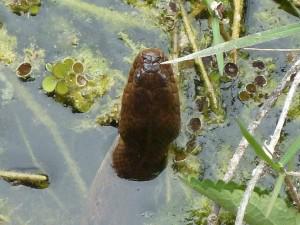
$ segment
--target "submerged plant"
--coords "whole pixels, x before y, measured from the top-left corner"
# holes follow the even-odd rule
[[[16,37],[9,35],[5,27],[2,27],[0,30],[0,62],[2,62],[6,64],[9,64],[13,62],[16,58],[16,54],[14,50],[15,50],[17,44],[17,40]]]
[[[85,112],[89,110],[93,104],[96,98],[101,96],[111,87],[112,81],[109,77],[105,75],[93,76],[93,79],[86,78],[89,77],[84,69],[84,65],[82,62],[72,58],[66,58],[51,64],[46,64],[46,68],[48,73],[44,78],[42,82],[42,88],[47,94],[52,94],[55,99],[65,104],[72,106],[75,111],[81,112]]]
[[[34,16],[38,14],[40,10],[41,4],[41,0],[10,0],[8,4],[13,13],[18,14],[16,15],[29,14],[32,16]]]

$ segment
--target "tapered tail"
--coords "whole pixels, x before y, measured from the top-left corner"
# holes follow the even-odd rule
[[[113,153],[113,167],[118,176],[125,179],[143,181],[152,179],[159,175],[160,172],[165,168],[167,161],[167,146],[163,149],[158,150],[158,149],[149,150],[144,147],[130,147],[123,141],[120,136],[119,142],[116,147]]]

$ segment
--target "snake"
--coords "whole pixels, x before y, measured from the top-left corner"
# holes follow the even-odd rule
[[[120,140],[113,153],[113,166],[118,176],[124,178],[132,180],[147,180],[152,179],[158,175],[161,170],[165,167],[166,163],[168,148],[169,144],[178,136],[180,129],[180,108],[178,90],[172,67],[168,64],[159,64],[167,59],[163,51],[157,48],[143,49],[136,57],[130,70],[128,80],[123,93],[122,100],[119,127]]]
[[[149,48],[140,51],[134,60],[129,73],[128,80],[123,91],[119,124],[118,130],[119,134],[116,138],[110,149],[103,160],[92,183],[88,196],[86,211],[81,222],[82,225],[137,225],[144,224],[145,219],[144,212],[152,212],[159,209],[158,205],[162,205],[159,201],[166,198],[165,181],[168,176],[165,169],[167,161],[169,144],[179,135],[181,121],[179,96],[176,81],[171,65],[161,63],[168,60],[167,57],[161,49],[157,48]]]

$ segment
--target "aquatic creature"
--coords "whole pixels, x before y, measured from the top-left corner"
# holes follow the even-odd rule
[[[180,108],[178,90],[172,69],[170,65],[161,65],[160,63],[168,59],[160,49],[154,48],[141,51],[135,59],[132,67],[130,71],[128,81],[123,93],[119,127],[120,138],[117,146],[113,154],[113,166],[119,177],[135,180],[148,180],[153,178],[158,175],[165,166],[169,144],[177,137],[180,129]]]
[[[145,49],[139,53],[134,62],[129,74],[128,82],[124,90],[122,102],[119,126],[119,134],[100,165],[89,192],[87,208],[82,220],[82,225],[141,225],[148,221],[153,213],[158,213],[170,200],[170,187],[178,189],[178,180],[169,173],[170,167],[162,172],[166,164],[168,146],[178,135],[180,128],[180,112],[179,97],[175,79],[170,65],[159,64],[168,59],[160,49]],[[172,191],[179,201],[183,197],[178,192]]]

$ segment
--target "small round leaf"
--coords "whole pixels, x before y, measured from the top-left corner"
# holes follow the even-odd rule
[[[74,60],[71,58],[65,58],[63,62],[67,68],[68,70],[69,71],[70,71],[74,63]]]
[[[55,87],[55,92],[60,95],[64,95],[68,93],[69,89],[65,81],[59,81],[57,84],[56,89]]]
[[[84,70],[83,64],[80,62],[76,62],[72,65],[74,66],[72,67],[74,72],[78,74],[83,72]]]
[[[59,78],[62,78],[67,74],[68,70],[67,66],[63,63],[59,62],[57,63],[53,66],[53,70],[52,71],[54,75],[55,76]]]
[[[35,16],[39,13],[40,9],[40,7],[36,5],[34,5],[29,8],[29,12],[31,16]]]
[[[42,86],[43,90],[49,93],[54,91],[57,84],[57,81],[55,77],[51,75],[49,75],[45,77],[42,82]]]

